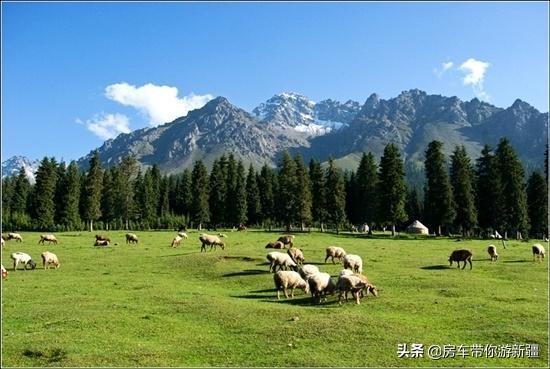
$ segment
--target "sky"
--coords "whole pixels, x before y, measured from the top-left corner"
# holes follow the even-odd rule
[[[184,115],[216,96],[225,96],[234,104],[249,111],[275,94],[288,91],[301,93],[316,101],[330,98],[342,101],[352,99],[362,103],[374,92],[384,99],[393,98],[403,91],[416,88],[432,93],[469,100],[475,97],[500,107],[509,107],[518,97],[544,112],[549,111],[548,4],[544,2],[490,3],[112,3],[2,3],[2,161],[14,155],[24,155],[32,159],[53,156],[60,160],[68,161],[82,157],[109,138],[141,128],[155,126]]]

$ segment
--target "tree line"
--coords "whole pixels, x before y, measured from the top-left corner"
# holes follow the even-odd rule
[[[215,160],[209,173],[203,161],[196,161],[193,167],[178,174],[162,174],[157,165],[142,170],[134,157],[124,157],[119,164],[103,169],[97,152],[91,157],[88,171],[81,171],[73,160],[69,165],[47,157],[42,160],[36,173],[36,183],[31,185],[22,167],[17,176],[5,178],[2,182],[2,220],[4,229],[50,231],[108,229],[170,229],[183,227],[206,228],[234,227],[241,224],[269,228],[302,229],[316,228],[340,230],[355,224],[368,224],[372,227],[391,227],[392,233],[418,219],[437,234],[459,233],[465,236],[487,234],[497,230],[504,235],[542,237],[548,235],[547,206],[547,173],[533,172],[527,180],[519,158],[508,140],[503,137],[495,150],[486,145],[475,163],[471,162],[464,146],[457,146],[447,162],[443,152],[443,143],[436,141],[430,142],[425,153],[425,184],[423,188],[407,186],[402,157],[397,147],[391,143],[386,146],[378,165],[372,153],[364,153],[356,171],[341,171],[331,158],[326,166],[313,159],[306,165],[301,156],[284,153],[277,168],[266,165],[257,170],[251,165],[247,168],[231,154],[223,155]]]

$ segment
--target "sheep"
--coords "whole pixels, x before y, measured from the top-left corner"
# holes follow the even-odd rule
[[[543,258],[544,260],[545,255],[545,251],[544,247],[540,244],[537,243],[532,246],[533,257],[533,261],[537,260],[542,261]]]
[[[247,228],[244,224],[240,224],[238,227],[237,231],[246,231],[247,229]]]
[[[285,246],[289,245],[291,248],[293,245],[293,244],[295,237],[294,235],[285,235],[280,237],[279,237],[277,241],[282,242]]]
[[[349,254],[343,257],[343,265],[345,269],[350,269],[356,273],[357,273],[361,274],[363,270],[362,267],[363,262],[360,256],[351,254]]]
[[[302,249],[294,248],[289,248],[287,251],[287,253],[295,263],[301,265],[305,260]]]
[[[59,269],[60,264],[58,259],[56,255],[48,251],[46,251],[41,254],[41,256],[43,263],[43,267],[46,271],[46,267],[50,265],[48,264],[53,264],[57,270],[58,267]]]
[[[184,232],[178,232],[178,236],[184,239],[188,239],[188,235]]]
[[[470,265],[470,269],[472,269],[472,258],[473,254],[471,250],[465,249],[457,249],[452,252],[449,258],[450,265],[450,267],[455,260],[459,266],[456,267],[460,268],[460,261],[464,262],[463,268],[461,269],[465,269],[467,261]]]
[[[306,280],[310,278],[311,276],[320,272],[317,266],[309,264],[305,264],[307,265],[303,265],[299,268],[299,272],[304,279]]]
[[[180,244],[183,239],[183,237],[176,235],[173,239],[171,243],[171,246],[174,248],[180,245]]]
[[[96,240],[96,243],[95,241],[94,246],[109,246],[109,243],[111,243],[107,240]]]
[[[201,252],[204,251],[206,252],[206,246],[209,245],[211,250],[217,246],[221,246],[222,250],[225,248],[225,245],[218,237],[214,235],[201,234],[199,238],[201,242]]]
[[[18,233],[8,233],[8,237],[7,240],[15,240],[19,242],[21,242],[23,241],[22,236]]]
[[[266,245],[265,248],[269,248],[280,249],[284,248],[284,244],[282,242],[278,241],[274,242],[271,242]]]
[[[281,270],[289,268],[294,270],[297,269],[297,265],[291,258],[288,254],[277,252],[271,252],[266,255],[267,260],[270,262],[269,272],[276,272],[277,266]]]
[[[10,255],[11,258],[14,262],[14,268],[13,266],[14,272],[19,264],[20,263],[22,263],[24,267],[24,270],[28,270],[29,265],[31,269],[35,269],[36,265],[36,264],[28,254],[21,252],[15,252]]]
[[[8,273],[4,266],[2,265],[1,264],[1,269],[2,279],[7,279]]]
[[[341,275],[338,280],[339,298],[339,303],[341,304],[342,297],[346,296],[344,297],[347,302],[347,293],[351,292],[353,297],[356,299],[356,303],[360,305],[360,293],[363,289],[367,287],[367,285],[362,279],[357,276],[352,274],[353,275]]]
[[[490,244],[487,249],[487,251],[490,257],[492,262],[495,261],[497,261],[499,254],[498,256],[497,250],[495,245]]]
[[[102,235],[95,235],[96,242],[97,241],[108,241],[109,243],[111,242],[110,238],[106,237],[108,236]]]
[[[342,258],[346,256],[346,252],[343,248],[334,246],[329,246],[331,247],[326,248],[326,253],[325,264],[330,256],[331,260],[332,259],[333,264],[335,264],[334,258],[336,258],[341,261]]]
[[[315,303],[315,302],[320,303],[322,296],[325,296],[325,302],[326,300],[326,294],[333,294],[335,290],[335,286],[329,274],[321,272],[313,275],[307,280],[309,285],[310,290],[312,297],[312,302]]]
[[[300,275],[300,274],[294,271],[279,271],[274,274],[274,279],[275,287],[277,291],[277,299],[280,299],[280,290],[283,289],[284,294],[287,299],[289,298],[287,291],[289,287],[291,290],[291,298],[294,298],[294,289],[298,288],[303,290],[305,294],[309,294],[309,285]]]
[[[130,233],[128,233],[125,235],[126,239],[126,244],[135,243],[136,245],[139,241],[138,236],[136,234]]]
[[[50,234],[44,234],[40,236],[40,241],[39,239],[38,244],[44,244],[45,241],[49,242],[49,244],[53,243],[57,245],[58,241],[54,235]]]

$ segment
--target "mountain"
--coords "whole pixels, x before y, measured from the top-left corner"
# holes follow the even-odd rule
[[[276,95],[249,112],[233,105],[225,97],[217,97],[201,108],[191,111],[188,115],[158,127],[141,129],[105,142],[98,150],[103,164],[108,165],[119,162],[123,156],[133,155],[145,166],[156,164],[166,172],[177,172],[192,165],[195,160],[201,159],[208,165],[216,158],[225,153],[233,153],[237,159],[259,166],[264,164],[275,165],[284,150],[301,153],[306,161],[313,157],[323,161],[332,156],[342,168],[355,169],[363,151],[370,151],[379,158],[388,142],[394,142],[403,153],[408,175],[420,178],[423,169],[424,153],[429,142],[436,139],[443,142],[446,154],[450,155],[456,145],[464,145],[473,160],[477,158],[485,142],[495,147],[501,137],[508,137],[528,169],[542,167],[548,127],[548,113],[541,113],[527,103],[519,100],[505,109],[475,99],[463,101],[456,97],[447,97],[413,89],[386,100],[373,93],[362,105],[351,100],[343,103],[328,99],[315,103],[306,97],[295,93],[284,93]],[[79,160],[81,166],[86,168],[91,153]]]
[[[12,156],[12,157],[2,162],[2,178],[17,175],[19,172],[21,167],[23,167],[25,171],[27,177],[31,183],[35,183],[35,174],[38,168],[39,164],[39,160],[31,160],[24,156]]]
[[[347,125],[359,111],[360,107],[360,103],[350,100],[343,104],[330,99],[316,103],[305,96],[292,92],[288,92],[275,95],[271,98],[258,106],[252,111],[255,116],[273,129],[280,129],[285,130],[292,129],[298,132],[303,133],[305,138],[316,136],[323,135]]]

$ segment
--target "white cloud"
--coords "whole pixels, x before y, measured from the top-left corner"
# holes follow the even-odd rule
[[[486,72],[490,65],[490,63],[481,61],[471,58],[462,63],[458,69],[465,74],[462,81],[465,86],[471,86],[473,90],[477,97],[481,99],[488,100],[489,96],[484,89],[484,80]]]
[[[164,86],[160,86],[149,83],[139,87],[124,82],[113,84],[106,87],[105,92],[106,97],[123,105],[133,107],[137,109],[149,119],[149,125],[154,126],[171,121],[179,117],[187,115],[189,111],[200,108],[213,98],[211,94],[201,95],[190,94],[182,97],[178,97],[178,90],[176,87]]]
[[[441,69],[435,68],[433,69],[435,75],[439,78],[441,78],[444,73],[448,70],[452,68],[454,64],[452,61],[447,61],[449,62],[445,62],[441,63]]]
[[[78,118],[75,122],[86,125],[87,129],[99,137],[105,140],[113,138],[117,136],[121,133],[129,133],[130,131],[128,117],[122,114],[111,114],[101,113],[84,122]]]

